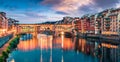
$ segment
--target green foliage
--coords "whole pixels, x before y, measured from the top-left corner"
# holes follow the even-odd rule
[[[13,47],[9,46],[6,48],[11,50],[12,48]]]
[[[19,37],[17,37],[14,39],[9,43],[10,47],[8,48],[12,49],[16,48],[18,43],[19,43]]]
[[[3,56],[0,56],[0,62],[4,62],[4,60]]]
[[[6,52],[9,53],[10,53],[10,49],[11,48],[7,47]]]
[[[9,45],[6,49],[6,50],[2,52],[2,56],[0,56],[0,62],[7,62],[5,61],[7,57],[8,58],[9,53],[14,49],[16,48],[18,43],[19,43],[19,37],[17,37],[12,40],[11,41],[9,44]]]
[[[5,60],[8,56],[8,53],[5,51],[4,52],[3,50],[2,55]]]

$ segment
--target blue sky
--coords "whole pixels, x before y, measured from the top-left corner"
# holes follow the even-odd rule
[[[120,6],[120,1],[118,0],[0,0],[0,11],[6,12],[7,13],[7,17],[16,19],[20,21],[20,23],[39,23],[47,21],[57,21],[62,19],[62,17],[67,16],[77,17],[81,17],[82,15],[90,13],[90,14],[99,12],[104,10],[105,9],[114,7],[112,8],[119,8]]]

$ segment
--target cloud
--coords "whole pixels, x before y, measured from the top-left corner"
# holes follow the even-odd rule
[[[63,0],[42,0],[44,1],[40,2],[41,4],[46,5],[55,6],[63,2],[61,1]]]
[[[119,4],[119,0],[93,0],[93,1],[95,5],[95,6],[100,7],[106,9],[106,8],[110,8],[114,7],[118,2]]]
[[[84,5],[87,5],[92,2],[89,0],[83,0],[85,1],[81,0],[64,0],[63,2],[55,6],[54,9],[59,10],[57,11],[61,11],[71,14],[76,14],[78,9]]]
[[[40,14],[42,13],[32,12],[25,12],[24,14],[29,17],[40,18],[47,18],[47,16]]]
[[[111,8],[117,6],[115,5],[119,6],[120,2],[119,4],[119,0],[45,0],[41,3],[44,3],[44,5],[48,5],[52,6],[53,9],[57,11],[60,11],[62,14],[62,12],[65,13],[72,15],[79,15],[89,13],[94,13],[99,12],[105,9]],[[59,12],[57,13],[59,14]]]
[[[57,14],[64,15],[70,15],[68,13],[59,11],[54,12]]]
[[[83,0],[85,1],[81,0],[57,0],[56,1],[52,0],[45,0],[41,3],[45,3],[48,5],[49,4],[50,6],[50,4],[52,5],[54,10],[63,12],[71,14],[72,13],[76,12],[77,9],[78,11],[79,7],[82,7],[83,5],[87,5],[93,2],[90,1],[92,0]],[[60,1],[58,2],[56,4],[56,2],[57,1]],[[51,4],[52,3],[55,3],[55,4]],[[46,1],[47,1],[48,2],[46,2]]]
[[[64,14],[61,12],[62,13],[58,12],[52,10],[51,12],[51,8],[49,9],[50,8],[41,4],[37,4],[39,3],[44,0],[0,0],[0,10],[2,10],[2,11],[7,13],[7,17],[12,18],[13,18],[20,21],[20,23],[34,23],[46,21],[54,21],[59,19],[55,17],[60,15],[57,14],[55,13]],[[53,1],[56,2],[54,1],[59,2],[56,0]],[[46,2],[47,4],[47,1]],[[52,2],[51,3],[52,5]]]
[[[33,21],[35,22],[50,21],[58,20],[63,19],[61,18],[67,15],[68,16],[74,16],[72,17],[79,16],[77,17],[84,15],[84,14],[95,13],[102,11],[105,9],[117,7],[117,8],[120,7],[120,0],[0,0],[0,10],[6,11],[10,11],[12,13],[8,13],[6,14],[10,17],[12,17],[21,21],[21,22],[25,22],[27,19],[27,23],[31,23],[30,22],[32,23]],[[20,11],[21,12],[16,12],[16,11]]]
[[[48,13],[37,12],[33,12],[27,11],[29,12],[23,11],[13,11],[15,12],[11,11],[8,11],[7,13],[7,17],[10,18],[12,18],[20,21],[20,23],[39,23],[47,21],[55,21],[60,20],[63,18],[61,16],[52,14],[53,15],[49,14],[48,16]],[[50,17],[50,15],[51,15],[51,16]],[[56,18],[56,16],[57,16],[57,17]]]
[[[119,1],[116,5],[116,8],[120,8],[120,0]]]

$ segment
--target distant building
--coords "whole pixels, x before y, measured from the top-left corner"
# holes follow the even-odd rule
[[[19,21],[15,20],[16,19],[9,18],[8,21],[8,28],[9,30],[14,29],[17,27]]]
[[[80,33],[82,29],[81,24],[82,23],[81,19],[76,20],[74,23],[75,23],[74,27],[75,25],[75,29],[76,27]]]
[[[63,19],[61,20],[56,22],[55,24],[72,24],[72,21],[75,19],[72,17],[63,17]]]
[[[101,13],[97,13],[95,16],[95,34],[101,34],[102,28],[102,24],[101,24],[103,20],[102,14]]]
[[[89,17],[90,21],[90,28],[89,26],[90,33],[93,33],[94,35],[95,31],[95,15],[92,15]]]
[[[1,34],[5,33],[8,29],[8,20],[6,16],[6,13],[4,12],[0,12],[0,34]]]
[[[13,29],[17,31],[17,26],[19,21],[18,21],[14,19],[9,18],[9,20],[6,16],[6,13],[4,12],[0,12],[0,34],[4,35],[5,33],[5,36],[8,32],[6,31],[11,31],[12,30],[13,32]]]
[[[120,28],[120,23],[119,19],[120,15],[119,17],[120,9],[108,9],[110,10],[103,11],[104,17],[104,19],[102,25],[103,25],[102,28],[102,34],[105,34],[116,35],[120,33],[120,29],[119,26]]]
[[[74,29],[78,29],[79,32],[84,33],[100,34],[109,35],[118,35],[119,34],[120,36],[120,8],[116,8],[118,9],[108,9],[101,12],[97,13],[93,15],[88,15],[90,14],[85,15],[80,18],[78,17],[73,17],[75,18],[71,17],[63,17],[63,20],[58,21],[54,24],[71,24],[73,28]]]
[[[86,15],[82,17],[75,21],[75,25],[76,23],[75,27],[80,31],[78,32],[85,33],[94,33],[94,29],[95,31],[94,26],[94,20],[93,20],[91,15],[91,17],[88,15]]]
[[[6,13],[4,12],[0,12],[0,14],[1,22],[0,22],[2,30],[3,29],[7,29],[8,27],[8,21],[6,17]]]

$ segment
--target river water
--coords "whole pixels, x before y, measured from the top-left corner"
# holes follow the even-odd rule
[[[32,39],[26,40],[21,40],[16,49],[10,54],[8,59],[6,60],[9,62],[120,62],[120,46],[118,45],[114,45],[106,43],[99,43],[99,41],[97,40],[92,41],[90,40],[82,39],[78,39],[74,38],[74,39],[69,38],[65,38],[62,34],[62,36],[53,38],[52,36],[47,36],[43,34],[39,34],[39,36],[35,35]]]

